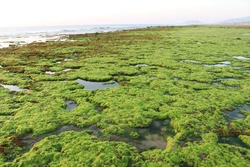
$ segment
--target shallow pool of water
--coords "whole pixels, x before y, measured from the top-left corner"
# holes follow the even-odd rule
[[[204,64],[204,66],[211,67],[223,67],[231,65],[231,62],[227,61],[223,61],[225,62],[221,62],[218,64],[211,64],[213,65]]]
[[[230,81],[235,80],[237,79],[234,78],[219,78],[217,79],[221,81],[228,80],[232,80]]]
[[[14,91],[18,92],[23,91],[28,91],[28,89],[22,89],[17,86],[12,85],[8,85],[0,84],[0,86],[4,87],[5,88],[11,90],[9,91]]]
[[[149,127],[145,128],[139,128],[138,131],[140,138],[133,140],[133,142],[131,142],[131,144],[141,149],[142,150],[146,150],[154,148],[158,148],[163,149],[167,146],[167,137],[172,136],[174,135],[172,127],[170,125],[170,120],[156,120],[158,121],[153,121]]]
[[[240,107],[237,107],[235,110],[231,111],[226,111],[226,116],[227,114],[226,121],[230,122],[228,121],[235,120],[245,118],[245,115],[241,114],[240,111],[243,110],[248,110],[246,111],[250,112],[250,105],[246,105],[246,104]]]
[[[250,58],[248,58],[241,56],[234,56],[234,58],[242,60],[250,60]]]
[[[183,60],[179,62],[187,62],[194,63],[198,63],[198,61],[194,60]]]
[[[71,100],[66,100],[66,110],[71,111],[74,109],[78,106],[75,101]]]
[[[66,72],[71,71],[71,69],[65,69],[62,71]]]
[[[244,143],[237,137],[219,137],[218,143],[229,144],[229,145],[233,145],[246,148],[247,147],[249,147]]]
[[[119,83],[115,82],[111,84],[105,84],[101,82],[93,82],[80,79],[75,80],[80,84],[84,86],[85,89],[90,90],[105,89],[107,88],[119,86]]]
[[[147,64],[139,64],[135,65],[135,67],[145,67],[150,65]]]
[[[31,148],[36,142],[38,142],[46,137],[53,135],[58,135],[64,132],[69,131],[81,131],[81,129],[73,125],[65,125],[52,132],[47,133],[39,136],[33,136],[30,134],[23,136],[20,138],[20,142],[27,146],[29,147],[27,148]]]
[[[64,61],[73,61],[73,59],[66,59],[68,58],[64,59]]]
[[[56,73],[51,71],[46,71],[45,74],[54,75]]]

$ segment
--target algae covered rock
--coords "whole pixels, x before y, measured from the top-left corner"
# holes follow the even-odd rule
[[[30,151],[17,158],[14,162],[10,163],[10,166],[34,166],[34,164],[37,166],[97,166],[127,166],[139,160],[137,159],[138,153],[137,149],[127,144],[121,142],[117,142],[101,141],[95,137],[92,136],[86,132],[76,132],[71,131],[60,134],[59,136],[52,136],[48,137],[37,143],[32,147]]]

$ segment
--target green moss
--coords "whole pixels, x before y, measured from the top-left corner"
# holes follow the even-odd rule
[[[138,156],[138,153],[136,149],[124,143],[119,142],[115,142],[101,141],[85,132],[78,133],[74,132],[62,133],[62,134],[58,136],[52,136],[48,137],[37,143],[32,147],[30,151],[26,153],[22,156],[18,158],[12,163],[10,163],[10,166],[32,166],[35,164],[39,166],[49,165],[50,166],[107,166],[111,165],[118,166],[127,166],[132,163],[136,162],[136,156]]]

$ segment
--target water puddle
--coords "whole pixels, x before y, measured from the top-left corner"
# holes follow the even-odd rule
[[[92,131],[92,135],[102,140],[115,141],[120,141],[125,142],[134,146],[141,150],[146,150],[158,148],[160,149],[164,149],[167,145],[167,137],[172,136],[174,135],[172,129],[170,125],[170,120],[165,120],[161,121],[157,120],[159,121],[153,121],[152,123],[149,127],[145,128],[137,128],[137,134],[140,135],[136,138],[132,138],[131,136],[126,136],[110,135],[106,137],[103,137],[101,133],[101,129],[96,126],[97,125],[92,125],[86,128],[80,128],[73,125],[65,125],[52,132],[37,136],[32,136],[32,134],[28,134],[23,136],[18,136],[15,138],[19,141],[16,141],[21,144],[19,145],[25,146],[29,149],[31,149],[34,144],[40,141],[49,136],[54,135],[59,135],[64,132],[69,131],[74,131],[78,132],[88,130]]]
[[[234,58],[242,60],[250,60],[250,58],[248,58],[241,56],[233,56]]]
[[[223,61],[225,62],[221,62],[218,64],[211,65],[205,64],[204,65],[204,66],[209,67],[223,67],[231,65],[231,62],[227,61]]]
[[[66,110],[71,111],[74,109],[78,106],[75,101],[71,100],[66,100]]]
[[[53,135],[58,135],[64,132],[69,131],[81,131],[81,129],[73,125],[65,125],[61,127],[55,131],[48,133],[38,136],[33,136],[30,134],[20,137],[20,143],[21,143],[26,146],[28,146],[28,148],[31,148],[35,143],[40,141],[46,137]]]
[[[8,85],[0,84],[0,86],[1,86],[5,88],[10,90],[11,91],[21,92],[22,91],[28,91],[28,89],[22,89],[17,86],[12,85]]]
[[[140,136],[138,139],[132,141],[131,145],[133,145],[137,147],[142,150],[146,150],[156,148],[164,149],[167,145],[167,137],[172,136],[174,135],[172,129],[172,128],[170,125],[170,120],[165,120],[161,121],[157,120],[158,121],[153,121],[149,127],[147,128],[140,128],[139,127],[138,132]]]
[[[63,72],[67,72],[73,70],[71,69],[64,69]]]
[[[64,59],[64,61],[73,61],[73,59]]]
[[[219,81],[229,80],[233,81],[231,80],[237,80],[234,78],[218,78]]]
[[[147,64],[139,64],[135,65],[135,67],[145,67],[150,65]]]
[[[101,113],[103,110],[103,108],[99,105],[101,104],[97,104],[95,108],[96,110],[97,111]]]
[[[45,74],[54,75],[56,73],[51,71],[46,71]]]
[[[199,62],[195,60],[182,60],[180,61],[181,63],[184,62],[197,63]]]
[[[219,64],[231,65],[231,62],[227,61],[224,61]]]
[[[76,126],[72,125],[65,125],[52,132],[47,133],[42,135],[36,136],[32,136],[32,134],[29,134],[21,136],[17,136],[15,137],[18,141],[16,142],[20,144],[20,146],[24,146],[27,147],[27,151],[32,148],[34,144],[40,141],[49,136],[55,135],[59,135],[64,132],[70,131],[74,131],[79,132],[86,130],[90,130],[92,131],[92,135],[96,136],[100,136],[100,132],[98,128],[94,125],[91,126],[87,128],[80,128]]]
[[[241,87],[237,86],[229,86],[221,83],[221,81],[232,80],[237,80],[233,78],[222,78],[217,80],[219,81],[217,83],[216,81],[211,83],[216,86],[223,86],[228,88],[237,89],[241,89]]]
[[[105,89],[107,88],[119,86],[119,83],[115,82],[113,83],[109,83],[105,84],[107,83],[97,82],[93,82],[80,79],[75,80],[80,84],[83,85],[85,89],[90,90]]]
[[[245,148],[249,147],[237,137],[219,137],[218,143],[229,144],[229,145],[233,145]]]
[[[241,110],[245,110],[249,112],[250,112],[250,105],[246,105],[246,104],[240,107],[238,107],[234,110],[232,111],[228,111],[224,112],[226,113],[226,121],[228,121],[228,122],[232,120],[235,120],[245,118],[245,115],[241,114],[240,112]]]
[[[172,127],[170,125],[170,120],[165,120],[163,121],[153,121],[151,125],[149,127],[145,128],[136,128],[137,132],[136,132],[138,136],[134,138],[130,136],[122,136],[112,135],[105,137],[101,138],[104,140],[113,141],[119,141],[124,142],[128,144],[132,145],[136,147],[140,150],[143,151],[151,149],[165,149],[165,148],[167,145],[167,137],[172,136],[174,135],[172,129]]]

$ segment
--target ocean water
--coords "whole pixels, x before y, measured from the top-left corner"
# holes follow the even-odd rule
[[[52,26],[30,27],[16,27],[4,28],[0,28],[0,48],[8,47],[12,45],[23,45],[28,43],[37,42],[45,42],[49,40],[65,40],[65,37],[71,34],[83,34],[88,33],[105,32],[109,32],[121,30],[135,29],[140,28],[145,28],[151,26],[156,26],[154,25],[145,25],[125,24],[123,25],[86,25],[64,26]]]

